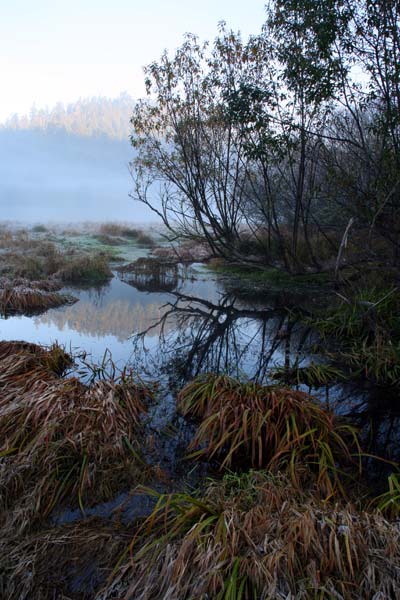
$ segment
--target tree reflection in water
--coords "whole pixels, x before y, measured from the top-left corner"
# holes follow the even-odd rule
[[[265,381],[268,377],[268,371],[277,363],[290,365],[304,357],[305,345],[309,337],[309,330],[289,319],[288,312],[282,308],[256,309],[242,308],[237,306],[233,297],[229,295],[222,296],[217,304],[204,299],[176,292],[171,296],[175,299],[163,307],[165,311],[159,320],[138,335],[134,336],[135,354],[139,369],[156,378],[162,378],[167,376],[169,385],[173,387],[184,382],[202,372],[227,373],[234,376],[249,377],[258,381]],[[158,344],[148,348],[149,339],[154,329],[160,330]]]
[[[309,363],[312,359],[310,351],[315,339],[309,328],[289,317],[288,311],[282,308],[252,309],[238,307],[233,296],[225,295],[217,303],[175,292],[173,301],[163,307],[165,311],[153,325],[133,338],[136,367],[152,378],[159,380],[170,392],[175,390],[200,373],[224,373],[241,378],[245,377],[268,383],[270,371],[278,366],[289,369]],[[296,386],[311,392],[329,407],[337,412],[351,417],[351,421],[357,423],[362,431],[366,449],[378,455],[398,460],[400,447],[400,410],[394,407],[393,401],[382,404],[382,392],[355,381],[349,383],[333,384],[312,389]],[[382,478],[385,471],[385,463],[373,462],[369,473]],[[154,329],[159,330],[159,338],[155,344],[152,335]]]

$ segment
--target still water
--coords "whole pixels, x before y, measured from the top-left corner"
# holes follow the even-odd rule
[[[167,374],[171,377],[189,376],[201,371],[226,372],[264,379],[268,368],[299,358],[304,339],[298,330],[288,331],[287,315],[268,300],[244,303],[226,292],[224,279],[215,279],[204,267],[195,265],[180,274],[173,289],[168,292],[140,289],[116,276],[105,287],[88,289],[66,288],[62,291],[79,299],[75,304],[53,309],[36,316],[15,316],[0,320],[0,340],[23,340],[45,345],[57,342],[73,352],[84,350],[94,363],[101,363],[106,349],[119,368],[129,363],[142,374],[158,377]]]
[[[278,367],[304,366],[322,359],[313,353],[315,335],[303,324],[289,319],[285,302],[293,302],[293,297],[283,300],[273,294],[246,301],[231,292],[228,280],[214,275],[202,265],[193,265],[189,268],[181,268],[177,277],[162,289],[142,281],[123,281],[116,273],[110,283],[100,288],[83,289],[65,288],[65,292],[74,295],[78,300],[75,304],[54,309],[32,317],[15,316],[0,320],[0,340],[22,340],[47,345],[57,342],[74,354],[84,351],[88,362],[101,364],[105,356],[111,358],[118,368],[122,368],[128,364],[144,379],[160,384],[160,400],[152,415],[154,428],[159,430],[175,419],[175,391],[200,372],[226,373],[243,378],[251,378],[263,382],[270,381],[271,371]],[[398,406],[385,391],[370,388],[364,381],[354,381],[344,384],[336,384],[311,390],[313,394],[337,413],[350,415],[353,423],[358,424],[365,433],[371,451],[394,458],[400,453],[400,418]]]

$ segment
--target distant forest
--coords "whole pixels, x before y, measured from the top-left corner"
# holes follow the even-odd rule
[[[150,211],[133,203],[129,196],[132,184],[128,166],[135,152],[129,143],[130,125],[134,102],[128,94],[121,94],[119,98],[113,99],[102,97],[83,99],[66,106],[59,104],[50,110],[32,109],[29,116],[14,116],[0,126],[0,219],[28,222],[66,221],[71,222],[90,220],[125,220],[146,221],[151,219]]]
[[[67,105],[58,102],[53,109],[44,108],[40,109],[32,107],[29,115],[19,116],[15,114],[7,120],[4,124],[0,125],[0,129],[17,130],[40,130],[49,131],[62,130],[70,134],[87,137],[104,135],[112,139],[127,140],[131,132],[130,123],[134,105],[134,99],[124,92],[117,98],[97,97],[82,99]]]

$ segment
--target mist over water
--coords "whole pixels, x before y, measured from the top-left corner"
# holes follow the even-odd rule
[[[128,140],[122,141],[102,136],[82,137],[62,131],[14,130],[2,129],[0,133],[0,220],[8,220],[26,223],[51,222],[113,221],[152,222],[156,220],[154,213],[128,196],[133,184],[127,165],[133,157],[133,150]]]

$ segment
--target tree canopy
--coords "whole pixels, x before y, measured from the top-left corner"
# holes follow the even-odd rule
[[[379,252],[384,260],[396,262],[400,250],[399,141],[400,89],[400,10],[398,2],[332,0],[322,3],[315,0],[282,2],[278,0],[267,5],[266,22],[259,33],[245,41],[221,24],[220,33],[213,44],[201,43],[195,35],[187,35],[183,44],[172,57],[167,53],[145,69],[149,98],[136,105],[132,119],[133,129],[132,142],[138,154],[132,165],[136,197],[157,211],[172,235],[206,240],[217,255],[267,265],[278,265],[290,270],[319,269],[333,263],[350,231],[358,260],[365,260]],[[159,192],[162,206],[153,202],[155,186]]]

